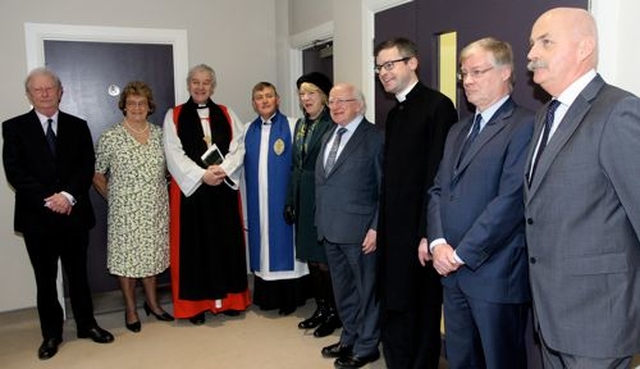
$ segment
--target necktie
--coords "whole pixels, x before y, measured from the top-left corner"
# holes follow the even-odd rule
[[[482,115],[478,114],[475,118],[472,129],[469,135],[465,141],[462,148],[459,158],[458,165],[459,165],[465,155],[468,151],[471,145],[478,135],[480,130],[480,126],[482,119]]]
[[[341,139],[341,137],[347,130],[346,128],[342,127],[337,130],[337,131],[332,145],[330,149],[329,154],[325,166],[325,170],[328,174],[336,163],[337,154]]]
[[[46,133],[46,137],[49,147],[51,151],[54,156],[56,155],[56,147],[57,143],[56,140],[56,136],[53,130],[52,125],[53,121],[50,117],[48,120],[47,118],[47,124],[48,122]]]
[[[548,106],[547,109],[544,127],[540,144],[536,155],[534,160],[533,165],[529,179],[529,186],[531,183],[540,159],[543,152],[546,147],[550,132],[554,119],[554,115],[556,110],[561,103],[557,100],[552,100]]]

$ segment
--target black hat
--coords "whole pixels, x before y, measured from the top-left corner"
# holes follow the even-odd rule
[[[297,80],[296,84],[298,89],[300,89],[301,84],[307,82],[305,83],[310,83],[316,86],[321,90],[328,96],[333,85],[329,78],[325,75],[319,72],[312,72],[307,74],[303,75]]]

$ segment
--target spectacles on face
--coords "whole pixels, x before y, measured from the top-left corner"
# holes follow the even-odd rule
[[[395,63],[408,61],[412,57],[404,57],[402,58],[388,61],[380,65],[375,65],[374,67],[374,71],[377,75],[378,74],[380,73],[382,69],[389,71],[394,69],[395,65]]]
[[[484,74],[496,67],[492,66],[488,67],[488,68],[480,70],[465,71],[461,70],[457,75],[457,77],[458,81],[463,82],[467,77],[471,77],[475,80],[482,77]]]
[[[140,108],[148,107],[148,102],[144,100],[142,101],[134,101],[128,100],[130,101],[126,101],[126,107],[131,108],[139,107]]]
[[[354,98],[348,98],[350,99],[344,98],[337,98],[335,99],[329,99],[328,101],[328,105],[331,106],[343,106],[350,102],[356,101],[356,99]]]

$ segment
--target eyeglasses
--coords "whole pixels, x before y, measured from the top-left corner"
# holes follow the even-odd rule
[[[382,69],[389,71],[395,68],[395,63],[408,61],[412,57],[405,57],[403,58],[388,61],[380,65],[375,65],[374,70],[375,74],[379,74]]]
[[[462,71],[460,71],[457,75],[457,77],[458,81],[463,82],[465,78],[470,77],[471,77],[475,80],[481,77],[486,73],[491,70],[494,69],[494,65],[482,70]]]
[[[148,107],[148,103],[146,100],[138,101],[133,101],[129,100],[128,102],[127,100],[125,105],[130,108],[141,107]]]
[[[356,99],[354,98],[347,99],[345,98],[339,98],[335,99],[329,99],[328,101],[328,105],[331,106],[343,106],[350,102],[356,101]]]

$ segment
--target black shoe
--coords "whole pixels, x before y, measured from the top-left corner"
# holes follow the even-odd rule
[[[136,333],[140,332],[141,328],[141,322],[138,320],[132,323],[128,323],[127,320],[127,314],[125,310],[125,325],[127,329],[135,333]]]
[[[283,307],[279,308],[278,313],[281,316],[286,316],[291,314],[296,311],[297,308],[294,306],[286,306],[288,307]]]
[[[324,306],[319,305],[318,307],[312,315],[312,316],[304,320],[298,324],[298,329],[312,329],[317,327],[326,320],[327,310]]]
[[[339,342],[325,347],[321,351],[322,356],[325,358],[337,358],[347,356],[352,354],[352,346],[344,346]]]
[[[145,312],[148,317],[151,313],[157,320],[162,321],[174,321],[174,317],[172,316],[168,313],[164,311],[160,314],[155,313],[147,303],[146,301],[143,306]]]
[[[342,323],[337,313],[334,311],[327,315],[326,320],[317,327],[313,333],[315,337],[324,337],[330,335],[337,329],[342,327]]]
[[[334,365],[336,368],[341,369],[360,368],[364,366],[369,363],[376,361],[380,358],[380,354],[378,350],[377,350],[371,354],[365,356],[349,355],[344,357],[340,357],[335,360]]]
[[[40,360],[44,360],[49,359],[54,356],[57,352],[58,346],[62,341],[62,339],[49,338],[51,339],[44,339],[38,350],[38,356]]]
[[[190,322],[195,325],[203,325],[205,322],[205,314],[206,313],[202,312],[190,318],[189,319]]]
[[[86,331],[77,331],[77,338],[88,338],[92,339],[95,343],[110,343],[114,341],[114,336],[109,332],[103,329],[96,325],[95,326]]]
[[[237,310],[230,309],[228,310],[223,311],[223,314],[230,317],[234,317],[239,316],[241,312]]]

